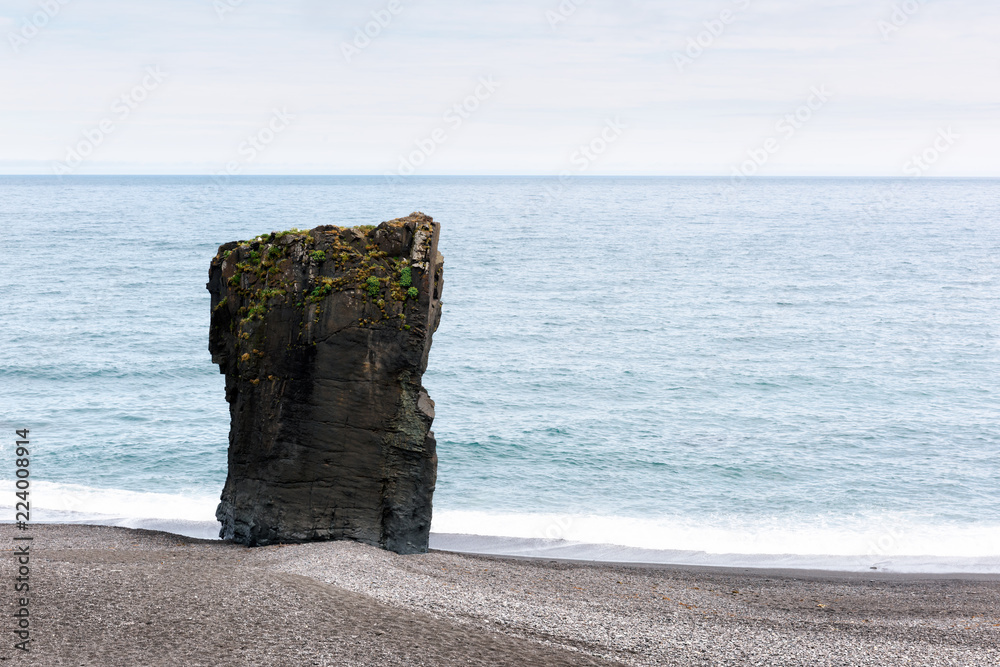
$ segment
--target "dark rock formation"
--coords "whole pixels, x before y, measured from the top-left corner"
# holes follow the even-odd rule
[[[209,350],[225,377],[231,416],[228,475],[216,517],[222,522],[221,537],[249,545],[347,538],[403,553],[426,552],[436,474],[436,446],[431,427],[435,407],[421,384],[433,335],[440,320],[443,258],[437,251],[439,224],[421,213],[370,227],[343,228],[331,226],[271,234],[221,246],[209,269],[212,310]]]

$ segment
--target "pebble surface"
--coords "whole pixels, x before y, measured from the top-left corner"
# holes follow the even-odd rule
[[[294,550],[266,556],[279,570],[302,573],[402,608],[426,611],[455,621],[631,665],[948,665],[981,666],[1000,665],[1000,582],[896,577],[873,579],[864,575],[823,576],[813,572],[806,578],[702,569],[691,570],[476,557],[440,552],[406,558],[351,543],[297,545]]]
[[[105,526],[33,526],[32,595],[32,651],[29,657],[5,645],[0,651],[0,665],[666,665],[909,665],[986,667],[1000,665],[1000,582],[994,577],[946,578],[715,570],[503,559],[439,552],[407,557],[346,541],[257,548]]]

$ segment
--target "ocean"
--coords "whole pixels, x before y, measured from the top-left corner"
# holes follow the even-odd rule
[[[707,178],[412,177],[395,183],[381,177],[109,177],[0,177],[3,313],[0,325],[0,490],[0,519],[13,520],[15,429],[31,429],[32,519],[112,523],[212,536],[215,510],[225,477],[229,419],[223,380],[208,354],[209,295],[205,287],[210,260],[220,244],[290,227],[373,224],[420,210],[441,223],[445,265],[444,312],[423,381],[435,403],[439,466],[432,530],[439,546],[462,544],[508,552],[651,561],[1000,572],[1000,180],[760,179],[738,184]]]

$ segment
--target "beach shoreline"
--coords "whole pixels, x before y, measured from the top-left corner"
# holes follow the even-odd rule
[[[1000,573],[958,572],[885,572],[881,571],[863,572],[842,570],[799,568],[745,567],[738,566],[659,563],[550,558],[537,556],[518,556],[470,553],[433,549],[429,552],[495,559],[502,561],[544,562],[565,565],[599,567],[617,567],[658,570],[696,575],[701,574],[715,574],[733,576],[741,575],[809,581],[872,582],[910,582],[965,581],[1000,582]]]
[[[958,557],[919,555],[897,555],[750,554],[638,548],[611,544],[578,543],[562,540],[437,533],[431,532],[431,550],[518,559],[535,559],[573,563],[590,563],[644,567],[690,568],[694,571],[754,572],[793,576],[853,575],[863,577],[874,574],[961,578],[974,575],[985,580],[1000,580],[1000,557]]]
[[[200,540],[159,532],[100,526],[44,524],[32,526],[32,652],[28,657],[6,646],[0,655],[12,664],[359,665],[377,664],[644,665],[882,665],[1000,665],[1000,576],[825,572],[610,563],[468,555],[444,551],[406,557],[351,542],[325,542],[251,549],[222,541]],[[9,525],[2,530],[9,545],[16,531]]]
[[[743,553],[718,553],[692,550],[639,548],[616,544],[575,542],[563,539],[530,538],[475,534],[430,532],[430,550],[476,556],[561,562],[688,569],[692,571],[749,572],[794,577],[865,577],[875,574],[877,579],[910,578],[949,578],[991,581],[1000,579],[1000,556],[878,555],[851,555]],[[36,519],[35,524],[108,526],[168,533],[195,539],[214,541],[219,539],[219,522],[172,519],[143,519],[90,515],[61,511],[62,517]],[[4,520],[0,525],[12,523]]]

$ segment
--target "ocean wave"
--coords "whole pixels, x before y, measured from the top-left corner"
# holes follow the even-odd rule
[[[1000,525],[948,523],[901,515],[879,515],[844,517],[773,517],[765,519],[750,519],[738,516],[724,517],[638,518],[586,515],[524,513],[520,514],[446,510],[435,513],[432,529],[435,533],[558,541],[577,544],[604,545],[634,549],[696,552],[708,554],[739,554],[749,556],[793,554],[803,556],[860,557],[873,562],[902,557],[969,558],[997,558],[1000,572]]]
[[[77,522],[93,519],[107,519],[111,518],[151,520],[188,521],[198,522],[215,521],[214,513],[219,501],[219,494],[189,493],[183,494],[151,492],[139,492],[130,490],[95,488],[81,485],[40,481],[35,481],[30,485],[32,518],[45,522],[61,521],[65,517],[70,516]],[[14,488],[14,480],[0,481],[0,488]],[[11,506],[0,502],[0,509]]]
[[[708,567],[736,569],[778,570],[785,574],[795,571],[818,571],[863,573],[869,575],[880,573],[896,574],[961,575],[994,575],[1000,573],[1000,557],[963,557],[899,556],[891,558],[874,558],[866,556],[849,556],[790,554],[720,554],[688,550],[655,550],[607,544],[579,543],[558,540],[438,533],[431,533],[430,549],[491,556],[628,564],[633,566],[654,565]]]
[[[588,515],[489,512],[441,509],[434,513],[431,548],[501,555],[628,562],[726,566],[926,572],[1000,572],[1000,525],[935,522],[915,516],[817,517],[808,520],[779,517],[752,520],[738,517],[637,518]],[[218,524],[214,516],[218,494],[143,492],[39,481],[31,486],[32,519],[39,522],[96,524],[158,530],[205,539],[217,538]],[[13,507],[0,503],[0,513],[13,518]],[[13,488],[13,480],[0,481],[0,488]]]

